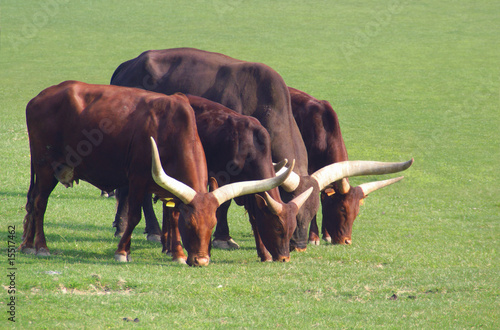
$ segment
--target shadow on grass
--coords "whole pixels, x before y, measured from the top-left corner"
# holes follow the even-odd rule
[[[49,200],[49,204],[51,199],[57,200],[55,199],[83,200],[81,199],[88,200],[109,200],[115,202],[117,200],[113,197],[108,198],[106,197],[101,197],[96,187],[95,197],[87,192],[83,193],[73,192],[66,192],[62,193],[55,191],[50,195]],[[20,197],[27,198],[28,187],[26,190],[14,191],[0,191],[0,197],[4,196],[7,197]]]
[[[54,261],[73,264],[80,263],[91,264],[122,265],[114,260],[114,253],[120,239],[114,236],[114,229],[110,221],[101,225],[82,223],[48,223],[44,225],[46,240],[51,256],[47,257],[42,257],[31,255],[24,255],[33,260],[40,259],[53,259]],[[170,265],[177,264],[168,256],[161,253],[162,247],[160,243],[147,241],[143,226],[137,226],[132,237],[131,248],[132,263],[136,265]],[[242,261],[240,257],[230,258],[231,250],[212,249],[212,258],[217,255],[212,262],[216,264],[235,264],[253,262],[258,262],[255,246],[252,246],[251,239],[242,237],[240,242],[244,245],[234,252],[250,253],[254,251],[255,255]]]
[[[122,264],[114,261],[114,253],[120,238],[114,237],[114,229],[111,224],[102,226],[86,224],[57,224],[51,223],[45,225],[45,233],[47,245],[51,254],[49,257],[42,257],[19,253],[25,256],[35,259],[58,259],[57,262],[100,264]],[[144,262],[140,261],[141,251],[148,250],[155,250],[158,254],[158,258],[164,257],[169,258],[161,253],[162,247],[160,243],[148,241],[143,233],[143,228],[136,228],[131,243],[131,253],[134,263],[139,264],[146,263],[151,265],[151,256],[146,257]],[[69,234],[60,232],[65,231],[73,231]],[[93,250],[88,249],[89,244]],[[153,258],[156,262],[157,257]]]
[[[26,197],[27,195],[27,190],[25,191],[12,192],[0,191],[0,197],[4,197],[2,196],[9,197]]]

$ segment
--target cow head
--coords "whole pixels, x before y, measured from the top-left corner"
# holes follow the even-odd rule
[[[359,212],[359,207],[362,203],[364,198],[371,192],[396,182],[400,181],[403,177],[380,181],[366,183],[356,187],[351,187],[348,182],[347,178],[351,176],[388,174],[402,171],[410,167],[413,163],[413,159],[400,163],[389,163],[366,161],[346,161],[332,164],[317,171],[310,176],[316,183],[321,191],[323,220],[325,227],[332,238],[332,243],[337,244],[351,244],[352,240],[352,226],[355,219]],[[291,191],[299,186],[304,179],[293,173],[283,184],[286,190]],[[302,242],[307,233],[296,233]]]
[[[229,184],[209,192],[206,191],[206,182],[204,191],[196,191],[189,186],[167,175],[164,171],[161,162],[157,146],[153,138],[151,138],[152,148],[152,177],[157,184],[178,198],[182,203],[177,206],[180,212],[179,221],[179,229],[184,247],[188,253],[187,264],[195,266],[205,266],[209,264],[210,256],[210,251],[211,234],[216,222],[216,211],[219,206],[225,202],[236,197],[249,194],[253,194],[272,189],[281,184],[292,172],[293,166],[291,166],[281,175],[269,179],[241,182]]]
[[[323,223],[326,230],[329,234],[331,238],[331,243],[336,244],[346,244],[348,245],[352,243],[352,229],[354,221],[359,213],[360,207],[369,193],[399,181],[404,178],[402,176],[397,178],[386,180],[367,183],[354,187],[350,186],[346,178],[337,182],[323,190],[321,194],[322,206]]]
[[[258,222],[259,234],[263,243],[271,255],[274,261],[281,261],[286,262],[290,260],[290,240],[296,228],[296,217],[300,208],[314,191],[312,187],[287,203],[283,203],[276,188],[276,200],[267,192],[262,195],[255,195],[255,197],[259,211],[265,216],[255,217]]]

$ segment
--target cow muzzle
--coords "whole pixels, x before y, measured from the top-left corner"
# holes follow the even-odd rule
[[[209,264],[210,258],[208,257],[195,256],[187,259],[189,260],[187,260],[188,265],[197,267],[208,266]]]
[[[290,261],[290,257],[288,256],[278,256],[277,258],[273,258],[273,261],[282,262],[288,262]]]
[[[352,243],[352,239],[349,237],[339,237],[341,238],[333,239],[332,237],[332,244],[345,245],[351,245]]]

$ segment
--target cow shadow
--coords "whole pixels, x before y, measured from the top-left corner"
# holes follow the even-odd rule
[[[34,258],[53,258],[61,262],[70,263],[101,264],[120,265],[121,263],[114,261],[114,253],[120,238],[114,237],[115,228],[112,228],[111,223],[107,226],[80,224],[48,223],[45,226],[47,244],[50,251],[51,255],[47,257],[42,257],[34,255],[19,253],[29,259]],[[141,262],[141,255],[152,253],[145,250],[154,250],[155,254],[153,264],[161,265],[168,261],[168,257],[161,253],[162,248],[161,244],[148,241],[143,233],[144,228],[137,227],[132,238],[131,252],[133,262],[137,264],[151,264],[151,255],[147,256],[143,262]],[[98,244],[100,247],[89,249],[89,246],[94,246]],[[95,235],[87,235],[83,232],[95,233]],[[69,234],[64,234],[64,230],[71,231]]]
[[[114,266],[118,267],[124,263],[114,261],[114,253],[120,238],[114,237],[115,228],[108,224],[104,224],[50,223],[44,224],[47,244],[51,254],[47,257],[18,253],[24,255],[23,259],[28,262],[38,259],[47,258],[70,264],[88,264]],[[164,254],[160,243],[148,241],[143,233],[144,227],[139,225],[134,231],[132,239],[131,251],[132,263],[136,265],[149,265],[162,266],[177,265],[170,256]],[[231,259],[231,252],[239,251],[249,255],[245,262],[259,262],[255,247],[250,242],[254,238],[243,235],[238,242],[243,244],[238,250],[228,250],[212,249],[213,264],[237,264],[242,263],[240,258]],[[88,248],[97,244],[99,248]]]

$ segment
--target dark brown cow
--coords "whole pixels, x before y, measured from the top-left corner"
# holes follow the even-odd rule
[[[313,187],[313,192],[300,210],[297,216],[297,226],[290,242],[291,249],[305,250],[307,244],[309,224],[319,209],[319,195],[321,186],[331,183],[319,182],[308,174],[307,152],[291,110],[289,91],[282,77],[270,67],[260,63],[252,63],[239,60],[220,54],[189,48],[154,50],[145,52],[133,59],[119,65],[112,76],[111,83],[116,85],[142,88],[167,94],[178,92],[200,96],[219,103],[239,113],[257,118],[268,131],[271,138],[272,160],[295,159],[295,171],[300,179],[281,192],[283,201],[287,202]],[[323,179],[331,179],[323,175]]]
[[[347,161],[348,157],[344,141],[341,132],[337,115],[328,101],[320,101],[306,93],[293,88],[289,88],[293,113],[308,152],[308,172],[311,174],[330,164]],[[398,178],[363,184],[356,187],[351,187],[347,178],[337,181],[326,189],[321,192],[322,212],[322,227],[323,239],[334,244],[351,244],[353,223],[358,213],[363,200],[370,192],[401,180],[403,176]],[[319,245],[319,233],[315,216],[311,223],[309,241],[314,244]]]
[[[31,181],[26,204],[27,214],[24,221],[24,240],[20,247],[23,252],[49,255],[43,229],[43,220],[49,195],[59,181],[67,187],[82,179],[105,191],[128,185],[129,189],[128,204],[128,224],[115,253],[115,258],[120,261],[129,261],[131,235],[141,216],[141,205],[147,193],[154,193],[163,198],[175,198],[182,202],[177,203],[181,218],[179,226],[190,265],[208,265],[211,232],[216,222],[215,213],[218,206],[228,200],[237,196],[236,192],[257,192],[271,189],[282,181],[229,185],[208,193],[207,188],[208,179],[205,156],[197,131],[194,113],[185,95],[167,96],[142,90],[113,86],[93,85],[72,81],[68,81],[46,89],[27,104],[26,113],[31,155]],[[156,148],[151,153],[151,143],[156,147],[154,140],[158,141],[163,166],[170,175],[165,174],[158,166],[160,157]],[[154,154],[156,161],[152,172],[152,160]],[[160,186],[154,182],[161,177]]]
[[[216,178],[218,183],[222,185],[233,182],[270,178],[275,176],[271,155],[271,141],[268,133],[257,119],[239,114],[215,102],[197,96],[187,95],[196,116],[198,131],[207,159],[207,163],[210,176]],[[289,242],[296,226],[296,216],[300,207],[312,192],[312,188],[297,197],[289,203],[283,203],[277,187],[263,194],[252,196],[243,196],[236,199],[237,203],[244,206],[248,212],[254,233],[258,254],[262,261],[276,260],[281,261],[289,261]],[[217,214],[218,223],[227,223],[227,213],[230,201],[219,207]],[[271,255],[267,254],[266,247]]]

